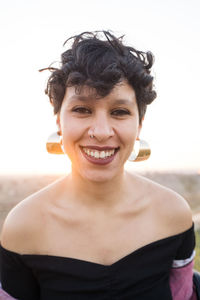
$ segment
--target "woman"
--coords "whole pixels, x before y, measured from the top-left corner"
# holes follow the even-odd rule
[[[122,38],[117,38],[107,31],[106,32],[84,33],[74,37],[72,47],[63,53],[61,67],[57,69],[48,68],[52,73],[48,81],[46,92],[54,108],[63,150],[72,161],[72,171],[70,175],[59,180],[27,198],[15,207],[9,214],[4,224],[1,236],[1,278],[3,288],[15,298],[24,299],[60,300],[65,299],[132,299],[136,300],[151,299],[192,299],[192,271],[195,241],[191,211],[185,200],[175,192],[141,176],[124,171],[124,165],[129,157],[140,134],[147,105],[155,99],[156,94],[153,88],[153,78],[150,73],[154,58],[150,52],[144,53],[124,45]]]

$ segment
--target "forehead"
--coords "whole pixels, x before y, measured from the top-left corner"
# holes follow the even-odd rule
[[[68,104],[73,103],[77,101],[84,102],[94,102],[94,99],[98,100],[103,99],[104,99],[111,102],[116,101],[120,104],[136,104],[136,95],[134,90],[127,82],[123,81],[116,85],[114,87],[110,93],[104,97],[98,96],[95,89],[87,86],[83,86],[77,91],[76,87],[72,86],[73,87],[68,87],[65,94],[64,99],[65,103],[67,100]]]

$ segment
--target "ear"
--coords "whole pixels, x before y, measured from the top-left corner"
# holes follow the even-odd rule
[[[140,134],[141,130],[143,125],[144,117],[143,117],[141,122],[138,126],[138,132],[136,140],[137,139],[138,141]]]
[[[56,122],[58,130],[58,131],[60,134],[58,135],[62,135],[60,121],[60,115],[58,112],[56,118]]]

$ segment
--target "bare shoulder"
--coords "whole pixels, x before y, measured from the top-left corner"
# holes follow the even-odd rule
[[[170,231],[168,233],[174,234],[182,232],[190,228],[193,222],[192,217],[192,212],[190,207],[186,200],[179,194],[171,189],[157,183],[143,176],[137,175],[136,177],[138,182],[138,186],[140,186],[143,191],[151,200],[156,216],[161,224]]]
[[[52,199],[58,196],[57,194],[59,189],[58,187],[61,182],[57,181],[31,195],[23,200],[14,207],[8,214],[4,222],[1,233],[1,245],[5,248],[11,251],[17,252],[22,254],[27,252],[28,253],[32,251],[34,247],[34,243],[40,237],[41,228],[45,229],[46,223],[46,217],[48,209]]]

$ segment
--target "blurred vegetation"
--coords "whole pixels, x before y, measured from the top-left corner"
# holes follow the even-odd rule
[[[196,250],[195,248],[196,252],[195,260],[194,269],[195,269],[200,272],[200,230],[196,230],[195,234],[196,238]]]

